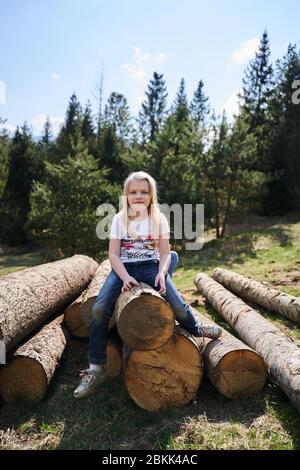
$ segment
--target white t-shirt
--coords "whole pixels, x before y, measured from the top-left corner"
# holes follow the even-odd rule
[[[121,212],[120,212],[114,216],[110,231],[110,238],[115,239],[121,239],[120,260],[124,263],[151,260],[160,260],[159,253],[158,240],[156,240],[151,232],[151,217],[149,216],[145,219],[141,221],[130,221],[128,227],[130,233],[133,237],[129,237],[122,219]],[[160,213],[159,235],[168,235],[169,237],[170,231],[169,224],[164,214]]]

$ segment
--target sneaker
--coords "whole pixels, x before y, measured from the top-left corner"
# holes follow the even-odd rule
[[[203,325],[199,326],[199,335],[196,336],[201,336],[206,337],[212,339],[217,339],[221,336],[222,332],[222,328],[220,326],[216,325]]]
[[[76,389],[73,394],[74,398],[82,398],[96,392],[98,385],[103,382],[108,378],[108,375],[105,367],[103,365],[100,370],[96,370],[86,369],[80,374],[82,377],[79,385]]]

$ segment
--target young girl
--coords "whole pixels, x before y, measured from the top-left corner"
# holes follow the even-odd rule
[[[89,348],[89,368],[84,371],[81,381],[74,393],[74,398],[81,398],[94,392],[98,384],[104,381],[107,377],[106,366],[106,355],[108,323],[113,313],[116,301],[121,292],[125,291],[142,281],[148,284],[161,293],[171,306],[173,310],[177,321],[194,336],[204,336],[215,339],[219,337],[222,331],[220,327],[199,325],[191,309],[182,299],[171,279],[172,273],[178,260],[177,252],[170,252],[169,237],[169,227],[166,217],[160,212],[157,199],[156,181],[148,174],[140,170],[129,175],[124,184],[123,209],[113,217],[110,235],[109,256],[112,270],[104,283],[94,304],[90,319]]]

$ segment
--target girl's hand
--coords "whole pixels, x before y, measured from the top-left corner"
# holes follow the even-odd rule
[[[155,279],[154,285],[157,286],[159,282],[160,288],[159,293],[164,294],[166,293],[165,276],[165,274],[163,273],[158,273]]]
[[[129,275],[128,274],[125,278],[124,276],[123,283],[122,292],[124,292],[128,290],[132,287],[132,284],[135,285],[139,286],[139,284],[136,280],[136,279]]]

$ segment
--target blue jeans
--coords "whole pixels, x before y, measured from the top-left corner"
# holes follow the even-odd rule
[[[105,281],[93,306],[90,318],[89,345],[89,360],[90,364],[106,364],[106,355],[108,324],[113,313],[116,301],[121,292],[123,282],[117,274],[112,270]],[[176,288],[171,278],[174,270],[178,262],[178,257],[177,253],[172,251],[170,266],[165,278],[166,284],[166,292],[163,296],[171,306],[174,312],[176,320],[186,329],[193,334],[197,334],[200,326],[191,309],[183,300]],[[128,263],[123,263],[129,275],[133,277],[140,282],[145,282],[158,291],[160,286],[154,286],[154,282],[159,269],[159,261],[153,260]]]

